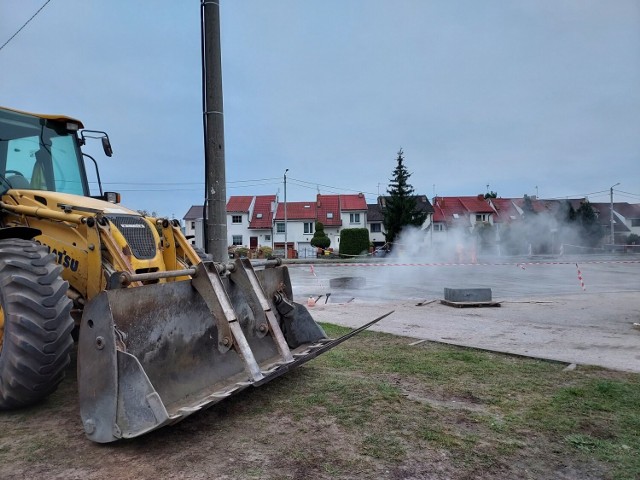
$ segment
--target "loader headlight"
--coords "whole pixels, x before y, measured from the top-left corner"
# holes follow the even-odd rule
[[[119,193],[115,192],[105,192],[104,195],[104,199],[110,203],[119,204],[121,200],[121,197]]]

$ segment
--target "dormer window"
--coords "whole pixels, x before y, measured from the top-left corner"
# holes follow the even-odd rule
[[[263,214],[261,213],[257,213],[256,216],[256,218],[260,219],[263,218]]]
[[[327,217],[328,219],[332,219],[333,217],[333,213],[331,212],[327,212]]]

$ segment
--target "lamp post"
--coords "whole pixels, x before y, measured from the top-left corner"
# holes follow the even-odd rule
[[[612,245],[615,245],[614,226],[613,200],[613,187],[620,185],[620,183],[616,183],[616,184],[610,187],[610,240]]]
[[[288,258],[288,254],[287,233],[287,181],[286,183],[287,177],[287,173],[289,169],[286,169],[284,173],[284,230],[285,250],[285,254],[284,259]]]

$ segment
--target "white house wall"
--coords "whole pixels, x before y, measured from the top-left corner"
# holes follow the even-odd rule
[[[304,234],[304,223],[311,223],[315,225],[315,220],[309,220],[301,221],[297,220],[287,220],[287,243],[294,243],[294,248],[297,248],[297,242],[310,242],[314,234]],[[285,233],[275,233],[276,227],[274,223],[274,243],[284,243],[285,239]],[[283,223],[285,222],[278,221],[276,223]]]
[[[242,235],[242,245],[248,247],[249,245],[249,237],[251,236],[249,228],[249,213],[237,213],[227,213],[227,238],[229,246],[233,245],[233,235]],[[236,223],[238,224],[232,222],[232,217],[241,215],[241,223]]]
[[[249,236],[258,238],[258,247],[269,247],[273,248],[273,235],[270,229],[252,229],[248,230]],[[247,238],[247,243],[249,241]]]
[[[350,211],[348,212],[341,212],[341,216],[342,224],[343,228],[367,228],[367,218],[366,211]],[[359,214],[359,222],[351,223],[350,219],[352,214]]]
[[[384,242],[385,240],[385,236],[383,232],[371,232],[371,224],[368,224],[369,236],[371,242]],[[381,230],[383,229],[382,222],[378,222],[381,224]],[[374,223],[379,223],[377,222],[371,222]]]
[[[193,246],[199,248],[204,248],[203,223],[203,218],[197,218],[199,219],[185,220],[184,233],[186,237],[194,237],[192,238],[188,238],[188,242]]]
[[[340,227],[329,227],[325,226],[324,230],[326,235],[328,236],[331,241],[329,248],[332,248],[339,251]]]

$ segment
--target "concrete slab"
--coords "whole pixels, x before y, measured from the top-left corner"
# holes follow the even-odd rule
[[[529,298],[501,302],[502,308],[455,309],[431,301],[418,306],[414,301],[382,302],[362,301],[357,298],[349,303],[330,303],[313,307],[311,313],[317,321],[333,323],[349,327],[357,327],[390,310],[396,310],[393,314],[371,329],[414,338],[553,360],[574,364],[595,365],[623,371],[640,372],[640,331],[633,324],[640,322],[640,295],[636,292],[617,292],[592,295],[580,294]]]

